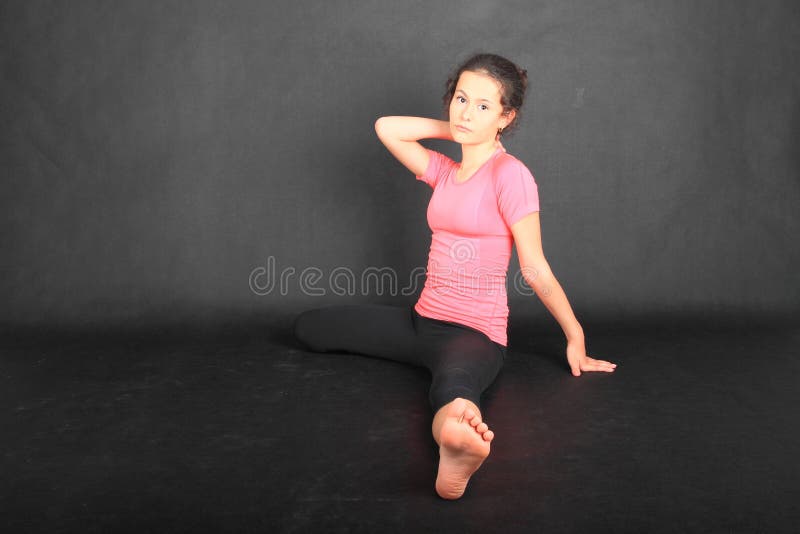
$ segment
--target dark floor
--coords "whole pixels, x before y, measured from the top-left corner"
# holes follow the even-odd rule
[[[356,355],[308,353],[289,337],[290,316],[266,317],[236,328],[162,328],[125,331],[5,330],[0,361],[2,470],[0,500],[1,532],[631,532],[796,532],[800,523],[799,352],[800,328],[787,317],[781,328],[738,321],[728,325],[706,322],[586,326],[590,354],[619,364],[614,374],[589,373],[573,378],[566,365],[560,331],[549,326],[533,331],[512,322],[508,363],[486,398],[483,415],[496,434],[491,454],[460,501],[443,501],[434,493],[437,453],[431,434],[425,370]]]

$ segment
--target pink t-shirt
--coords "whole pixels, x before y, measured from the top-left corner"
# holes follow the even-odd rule
[[[416,177],[434,189],[427,211],[427,218],[432,234],[425,285],[415,306],[416,312],[425,317],[460,323],[485,333],[492,340],[506,347],[508,313],[506,279],[513,243],[510,227],[526,215],[539,210],[538,188],[533,176],[522,162],[499,147],[491,157],[465,182],[456,182],[456,174],[459,164],[440,152],[429,149],[429,164],[424,174]]]

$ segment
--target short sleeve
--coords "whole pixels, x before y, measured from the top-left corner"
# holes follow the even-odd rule
[[[428,184],[431,188],[435,188],[439,182],[443,179],[456,164],[452,159],[441,153],[431,149],[426,149],[429,155],[428,167],[422,175],[417,175],[416,178]]]
[[[526,166],[519,161],[513,166],[509,165],[506,170],[498,178],[496,187],[498,206],[501,214],[506,224],[509,228],[525,216],[531,213],[539,211],[539,204],[538,187],[533,176]]]

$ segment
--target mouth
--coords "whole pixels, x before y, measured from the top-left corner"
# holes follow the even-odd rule
[[[461,125],[456,125],[456,129],[460,131],[466,132],[470,132],[471,130]]]

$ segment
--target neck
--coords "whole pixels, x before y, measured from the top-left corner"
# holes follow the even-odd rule
[[[472,169],[481,165],[488,160],[497,148],[494,139],[486,142],[477,144],[461,144],[462,150],[461,169]]]

